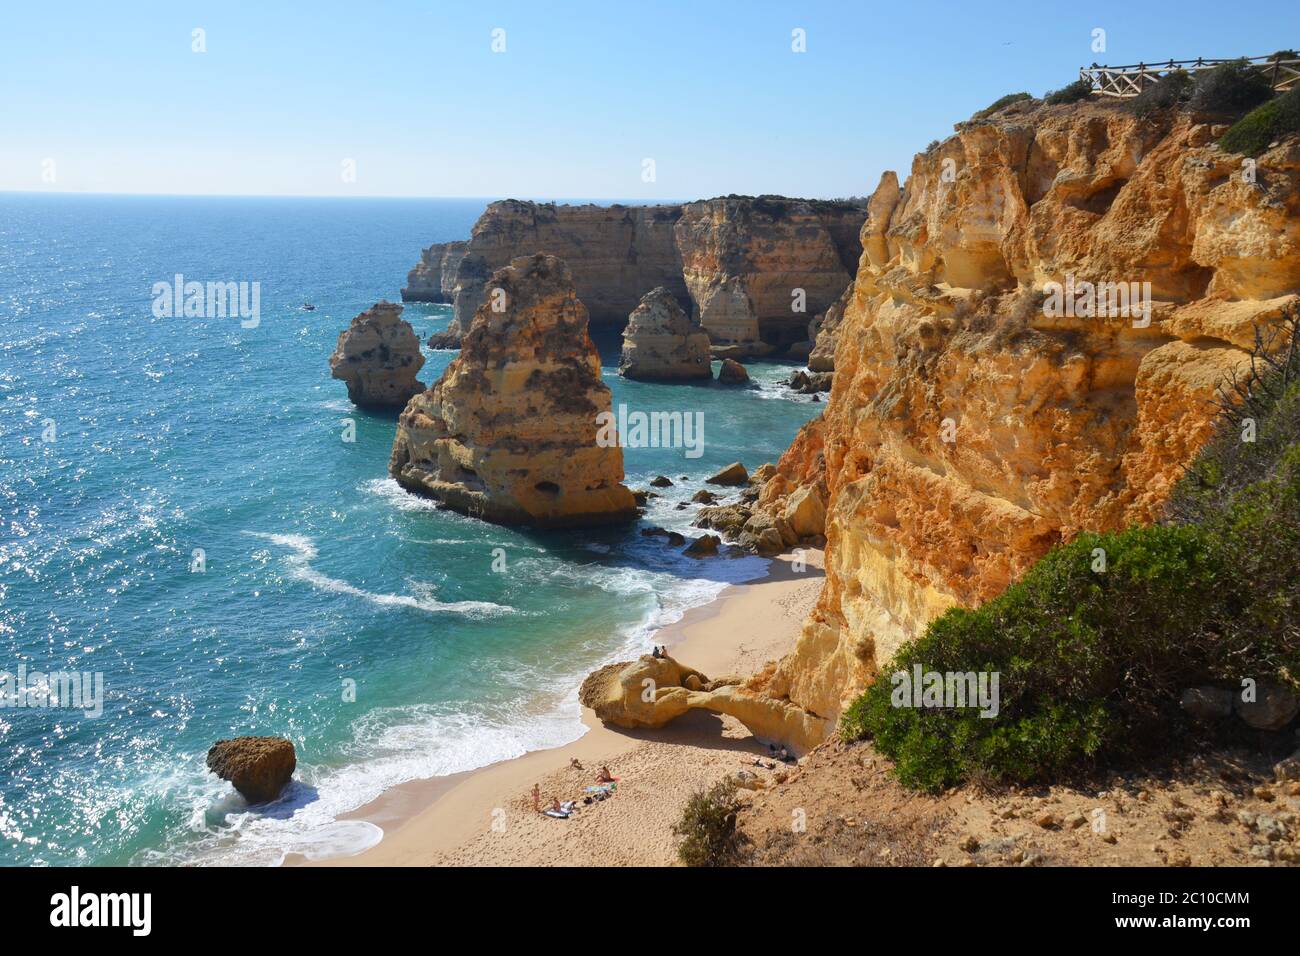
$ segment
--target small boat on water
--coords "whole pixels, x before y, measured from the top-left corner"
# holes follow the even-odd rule
[[[308,303],[304,303],[301,307],[301,311],[314,311],[316,308],[314,304]]]

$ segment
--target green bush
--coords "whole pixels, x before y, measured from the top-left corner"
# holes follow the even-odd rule
[[[1081,78],[1057,91],[1050,91],[1044,95],[1044,102],[1049,105],[1069,104],[1089,98],[1093,87],[1089,80]]]
[[[1197,73],[1189,105],[1193,110],[1239,115],[1270,99],[1273,93],[1267,74],[1240,58]]]
[[[1252,371],[1225,386],[1217,431],[1175,489],[1169,506],[1173,523],[1081,536],[1048,552],[1021,580],[977,610],[953,609],[931,623],[922,637],[903,647],[878,680],[845,711],[840,729],[847,739],[873,738],[905,785],[934,791],[968,780],[1026,783],[1053,780],[1092,764],[1135,756],[1154,746],[1169,747],[1183,718],[1177,704],[1181,688],[1211,682],[1237,687],[1242,677],[1287,681],[1300,676],[1300,472],[1300,310],[1292,309],[1274,334],[1258,341]],[[894,706],[892,674],[911,671],[916,664],[927,672],[998,672],[1000,704],[996,718],[981,717],[977,709]]]
[[[1028,92],[1020,92],[1006,95],[998,99],[988,107],[975,113],[972,117],[972,121],[981,120],[1016,102],[1034,99]]]
[[[1164,702],[1177,687],[1211,678],[1207,662],[1190,652],[1188,638],[1214,601],[1222,573],[1197,528],[1154,526],[1101,535],[1085,534],[1047,554],[1016,584],[977,610],[953,609],[934,621],[920,639],[905,646],[873,686],[846,711],[842,728],[848,738],[873,737],[879,749],[896,761],[896,772],[905,785],[936,791],[970,778],[1005,782],[1053,779],[1093,758],[1102,750],[1128,749],[1143,741],[1142,730],[1160,723]],[[976,708],[894,707],[892,674],[920,665],[923,671],[999,673],[998,716],[982,718]],[[1105,570],[1093,570],[1098,548],[1105,554]]]
[[[673,833],[681,839],[678,849],[679,858],[688,866],[697,867],[725,866],[736,862],[743,846],[742,839],[736,828],[737,803],[735,782],[729,779],[716,785],[708,791],[699,790],[690,798],[679,822],[673,826]]]
[[[1300,132],[1300,85],[1254,109],[1230,128],[1218,142],[1221,147],[1231,152],[1249,156],[1258,156],[1267,149],[1270,143],[1288,134]]]
[[[1129,101],[1128,108],[1140,118],[1145,118],[1167,109],[1180,107],[1186,104],[1193,92],[1194,82],[1190,74],[1180,69],[1169,73],[1154,83],[1146,87],[1140,94]]]

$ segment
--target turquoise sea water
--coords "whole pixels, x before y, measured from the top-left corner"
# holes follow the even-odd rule
[[[326,364],[339,332],[353,316],[382,297],[393,300],[424,244],[466,237],[484,201],[232,199],[0,195],[0,670],[102,672],[106,699],[98,719],[74,710],[0,709],[0,863],[277,863],[288,850],[316,856],[358,850],[378,838],[374,826],[336,818],[403,781],[466,770],[580,736],[576,687],[590,668],[648,646],[653,630],[767,566],[757,557],[694,562],[629,528],[544,534],[500,528],[441,511],[400,491],[385,473],[396,421],[354,410]],[[712,470],[739,458],[751,467],[775,458],[820,406],[779,386],[791,367],[757,362],[751,389],[624,382],[615,373],[618,335],[600,335],[606,380],[629,409],[698,411],[704,414],[704,455],[691,461],[678,449],[628,449],[628,484],[640,488],[657,473],[693,479],[666,490],[643,522],[687,531],[694,508],[677,510]],[[237,734],[284,734],[299,748],[298,780],[279,802],[253,809],[203,768],[210,743]],[[261,323],[245,329],[233,318],[155,318],[151,286],[178,273],[192,280],[260,282]],[[423,340],[450,318],[446,306],[408,305],[405,314]],[[427,351],[422,381],[432,383],[454,354]],[[493,572],[494,548],[504,549],[505,572]],[[355,421],[356,442],[342,441],[346,419]],[[191,570],[197,548],[206,566]]]

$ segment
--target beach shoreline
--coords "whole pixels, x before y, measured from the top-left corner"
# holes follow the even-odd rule
[[[566,745],[535,751],[464,773],[411,782],[394,788],[344,818],[371,821],[385,831],[380,843],[355,855],[312,861],[290,853],[284,865],[364,866],[608,864],[665,865],[675,861],[670,827],[691,793],[745,767],[767,751],[736,719],[712,713],[692,711],[661,729],[633,731],[603,726],[589,709],[583,708],[584,735]],[[822,551],[802,550],[804,569],[797,570],[792,554],[774,558],[764,577],[725,588],[715,600],[691,610],[653,636],[677,659],[709,675],[752,674],[791,649],[822,585]],[[528,795],[537,783],[545,800],[578,798],[603,764],[621,779],[613,798],[584,806],[568,821],[533,813]]]

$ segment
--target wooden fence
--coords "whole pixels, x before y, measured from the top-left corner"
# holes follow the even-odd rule
[[[1192,73],[1229,62],[1234,59],[1199,59],[1148,64],[1142,63],[1124,66],[1100,66],[1095,63],[1090,67],[1080,69],[1080,78],[1091,83],[1093,95],[1125,98],[1135,96],[1168,74],[1180,70]],[[1274,91],[1286,91],[1300,83],[1300,58],[1279,58],[1275,55],[1244,58],[1250,66],[1267,75]]]

